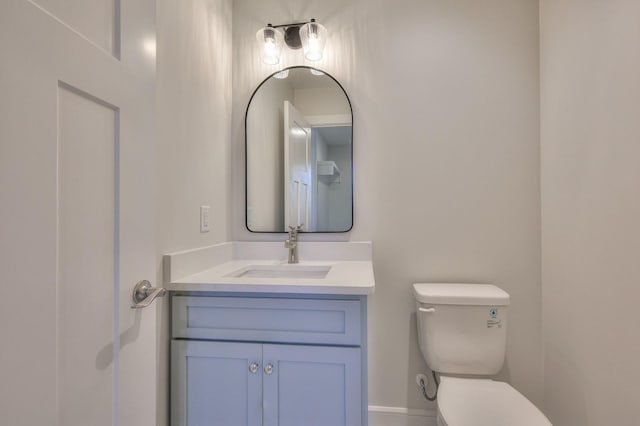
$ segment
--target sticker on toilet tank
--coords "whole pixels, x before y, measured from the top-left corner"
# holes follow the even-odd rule
[[[492,307],[489,311],[489,318],[487,321],[487,328],[502,328],[501,319],[498,318],[498,308]]]

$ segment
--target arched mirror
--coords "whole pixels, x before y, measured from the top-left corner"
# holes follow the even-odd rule
[[[250,99],[245,118],[246,168],[246,227],[251,232],[287,232],[290,226],[299,226],[302,232],[347,232],[353,227],[353,194],[352,173],[353,167],[352,114],[351,105],[345,91],[335,78],[316,68],[298,66],[288,68],[273,74],[259,85]]]

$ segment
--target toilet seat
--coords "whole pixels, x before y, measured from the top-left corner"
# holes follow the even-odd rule
[[[479,379],[457,378],[442,376],[437,398],[439,423],[446,426],[551,426],[550,420],[527,399],[507,383],[486,379]]]

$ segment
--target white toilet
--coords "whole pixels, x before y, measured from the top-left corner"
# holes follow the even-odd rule
[[[510,295],[496,286],[480,284],[445,284],[427,283],[413,285],[416,299],[419,345],[429,368],[440,374],[440,384],[437,396],[438,415],[437,426],[551,426],[549,420],[527,399],[507,383],[492,380],[487,377],[498,373],[504,362],[506,347],[507,310]]]

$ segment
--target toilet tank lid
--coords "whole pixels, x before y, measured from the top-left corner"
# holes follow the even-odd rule
[[[487,305],[498,306],[504,306],[509,305],[510,301],[508,293],[496,286],[485,284],[436,283],[413,283],[414,293],[417,300],[422,303],[432,304],[457,305],[474,305],[483,306]]]

